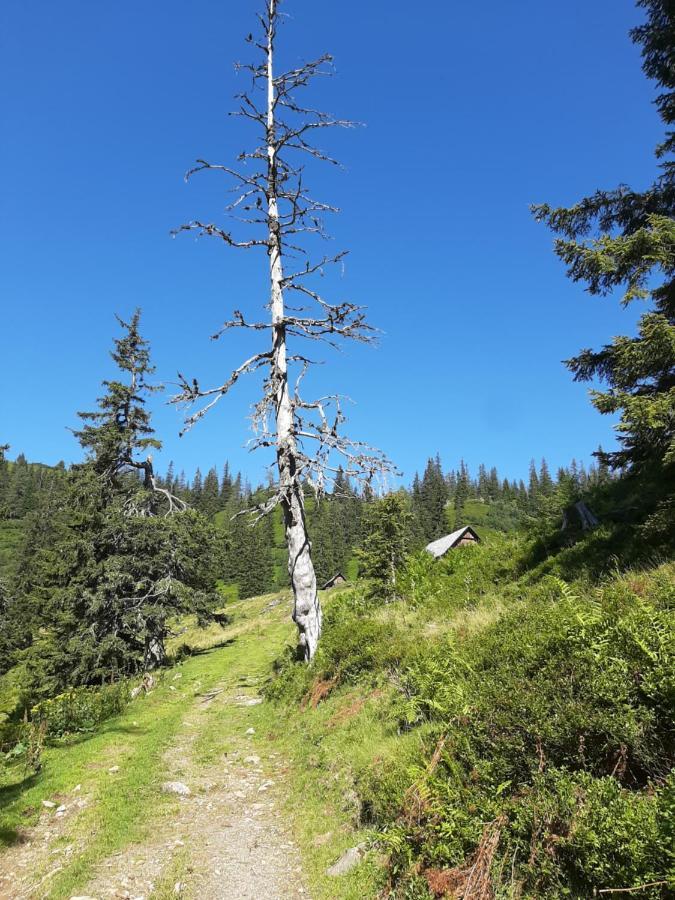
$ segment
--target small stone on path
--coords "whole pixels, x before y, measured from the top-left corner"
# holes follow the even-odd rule
[[[191,796],[191,791],[189,787],[183,783],[178,781],[170,781],[162,783],[162,791],[165,793],[172,793],[181,796]]]
[[[247,697],[244,695],[240,695],[235,698],[238,706],[245,707],[250,707],[258,705],[262,703],[263,699],[260,697]]]

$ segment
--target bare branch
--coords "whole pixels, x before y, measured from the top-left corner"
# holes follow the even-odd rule
[[[248,359],[236,369],[232,373],[226,382],[218,387],[205,390],[201,390],[196,379],[189,382],[179,373],[179,385],[182,389],[180,393],[172,397],[169,402],[173,404],[192,404],[201,398],[212,397],[209,403],[190,416],[186,417],[184,429],[180,432],[181,436],[191,429],[195,423],[201,419],[222,397],[226,395],[242,375],[254,372],[271,359],[273,351],[269,351],[256,354]]]
[[[186,502],[158,484],[154,471],[152,459],[150,455],[143,461],[134,460],[131,455],[127,455],[123,461],[126,466],[144,472],[144,485],[148,496],[140,498],[133,495],[129,497],[125,503],[124,509],[125,515],[147,517],[157,515],[156,494],[164,499],[167,505],[165,515],[172,515],[176,512],[182,512],[189,508]]]
[[[235,328],[241,328],[253,330],[267,330],[272,328],[272,324],[268,322],[266,323],[260,322],[250,323],[245,320],[243,314],[238,309],[233,312],[234,320],[226,321],[219,330],[211,336],[212,340],[216,340],[220,338],[225,331]]]
[[[194,221],[183,225],[171,232],[174,237],[180,232],[197,230],[200,236],[216,236],[220,238],[227,244],[233,247],[246,249],[257,246],[267,246],[267,240],[253,239],[246,241],[237,241],[228,233],[213,224],[206,224],[199,221]]]
[[[343,251],[331,257],[325,256],[318,263],[312,264],[308,262],[305,268],[290,275],[287,275],[282,278],[282,287],[292,287],[294,282],[299,279],[310,276],[317,273],[323,274],[323,270],[327,264],[334,264],[340,261],[348,255],[348,251]]]

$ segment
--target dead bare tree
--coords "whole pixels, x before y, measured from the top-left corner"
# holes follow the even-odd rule
[[[258,17],[262,35],[246,39],[262,54],[261,62],[235,66],[252,80],[250,90],[238,95],[239,108],[233,113],[256,125],[260,141],[254,150],[239,154],[240,169],[201,160],[186,174],[186,180],[199,171],[217,171],[234,180],[234,198],[226,210],[246,231],[241,237],[210,222],[192,221],[177,229],[217,238],[229,247],[244,249],[263,248],[269,256],[270,297],[264,308],[270,313],[268,321],[249,321],[238,309],[213,338],[233,328],[270,332],[271,345],[242,362],[220,386],[205,389],[180,375],[180,390],[172,402],[199,406],[186,419],[186,431],[207,413],[245,374],[264,371],[263,394],[254,407],[252,448],[275,448],[279,480],[270,498],[256,510],[262,516],[281,505],[289,557],[288,566],[294,598],[293,617],[299,631],[299,652],[308,661],[314,656],[321,631],[322,618],[306,520],[303,481],[320,496],[342,465],[346,475],[364,483],[395,470],[381,451],[342,435],[344,398],[337,394],[306,401],[299,391],[312,362],[304,353],[288,351],[290,337],[336,345],[343,339],[372,343],[376,331],[366,320],[364,308],[347,302],[330,303],[313,286],[313,276],[322,275],[326,265],[342,262],[345,252],[312,261],[306,247],[308,236],[327,237],[321,216],[338,209],[311,197],[305,185],[303,157],[335,164],[333,159],[311,143],[312,134],[333,127],[351,128],[355,124],[301,104],[295,95],[318,77],[331,74],[332,59],[328,54],[275,75],[275,46],[281,17],[278,0],[265,0],[265,9]],[[304,263],[289,274],[283,265],[289,257],[302,258]],[[301,298],[299,306],[290,306],[286,300],[289,291]]]

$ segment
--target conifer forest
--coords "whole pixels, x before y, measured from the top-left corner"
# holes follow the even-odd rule
[[[572,13],[526,4],[516,12],[488,2],[481,27],[485,60],[514,34],[496,34],[499,15],[529,23],[535,61],[520,59],[513,71],[474,71],[447,91],[447,109],[436,109],[437,87],[406,67],[437,65],[443,85],[458,71],[451,60],[398,59],[424,19],[431,44],[461,15],[469,23],[480,13],[430,0],[414,9],[344,6],[348,21],[334,37],[355,54],[337,64],[327,52],[340,10],[311,8],[304,0],[210,0],[200,13],[179,1],[103,13],[68,0],[53,33],[72,27],[93,42],[60,65],[87,91],[87,74],[119,65],[119,90],[141,94],[172,71],[187,93],[142,113],[152,127],[182,104],[191,132],[179,140],[188,182],[163,226],[176,261],[160,284],[185,293],[183,301],[146,309],[112,240],[95,245],[130,284],[129,295],[78,310],[66,326],[74,344],[52,350],[39,336],[61,327],[48,317],[30,335],[8,327],[0,438],[0,900],[49,899],[397,900],[631,897],[659,900],[675,896],[675,4],[670,0],[597,0]],[[527,213],[516,261],[498,214],[456,235],[451,198],[480,206],[485,147],[498,158],[526,119],[535,143],[558,116],[569,148],[599,139],[608,172],[631,169],[604,184],[582,149],[528,177],[549,193],[517,196]],[[388,122],[375,136],[382,168],[349,192],[360,163],[349,142],[366,139],[360,123],[323,109],[345,105],[333,86],[363,58],[371,75],[350,94]],[[446,118],[464,122],[459,93],[486,96],[502,79],[520,86],[489,139],[484,125],[446,130]],[[106,43],[104,25],[127,15],[158,36],[133,83],[125,81],[123,53]],[[530,121],[538,66],[570,72],[578,65],[597,79],[582,98],[562,78],[540,124]],[[441,233],[406,224],[416,191],[444,204]],[[536,310],[514,296],[486,297],[510,267],[535,285]],[[239,61],[218,59],[221,83],[208,83],[224,22],[244,29]],[[138,140],[138,163],[166,194],[162,159],[148,158],[130,120],[108,149]],[[114,240],[144,234],[123,191],[109,214],[124,223]],[[88,166],[85,150],[46,112],[54,141]],[[374,218],[361,229],[348,210],[364,189]],[[34,390],[14,370],[23,355],[41,379]],[[47,35],[38,7],[11,15]],[[459,287],[463,253],[477,290],[473,300]],[[377,298],[379,278],[389,292],[399,280],[420,289]],[[102,199],[83,182],[72,187],[93,209]],[[201,299],[205,286],[217,295],[217,326]],[[29,241],[36,271],[52,249]],[[87,238],[67,251],[86,270]],[[499,352],[490,343],[491,316],[502,323]],[[584,56],[583,22],[593,29],[591,61]],[[28,152],[18,129],[7,158]],[[626,72],[604,67],[603,52],[624,61]],[[610,128],[605,103],[626,111]],[[429,260],[442,293],[428,293]],[[622,133],[622,147],[609,147],[612,126]],[[399,162],[418,149],[425,164]],[[632,110],[645,94],[644,123]],[[54,403],[62,432],[48,424]],[[45,361],[58,351],[59,373]]]

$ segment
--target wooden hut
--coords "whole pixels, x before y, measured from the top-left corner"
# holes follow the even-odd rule
[[[451,549],[460,546],[479,543],[480,539],[474,529],[469,526],[465,526],[453,532],[432,542],[426,546],[425,550],[437,559],[441,558]]]
[[[322,590],[327,590],[336,586],[346,584],[347,580],[341,572],[338,572],[330,579],[323,585]]]

